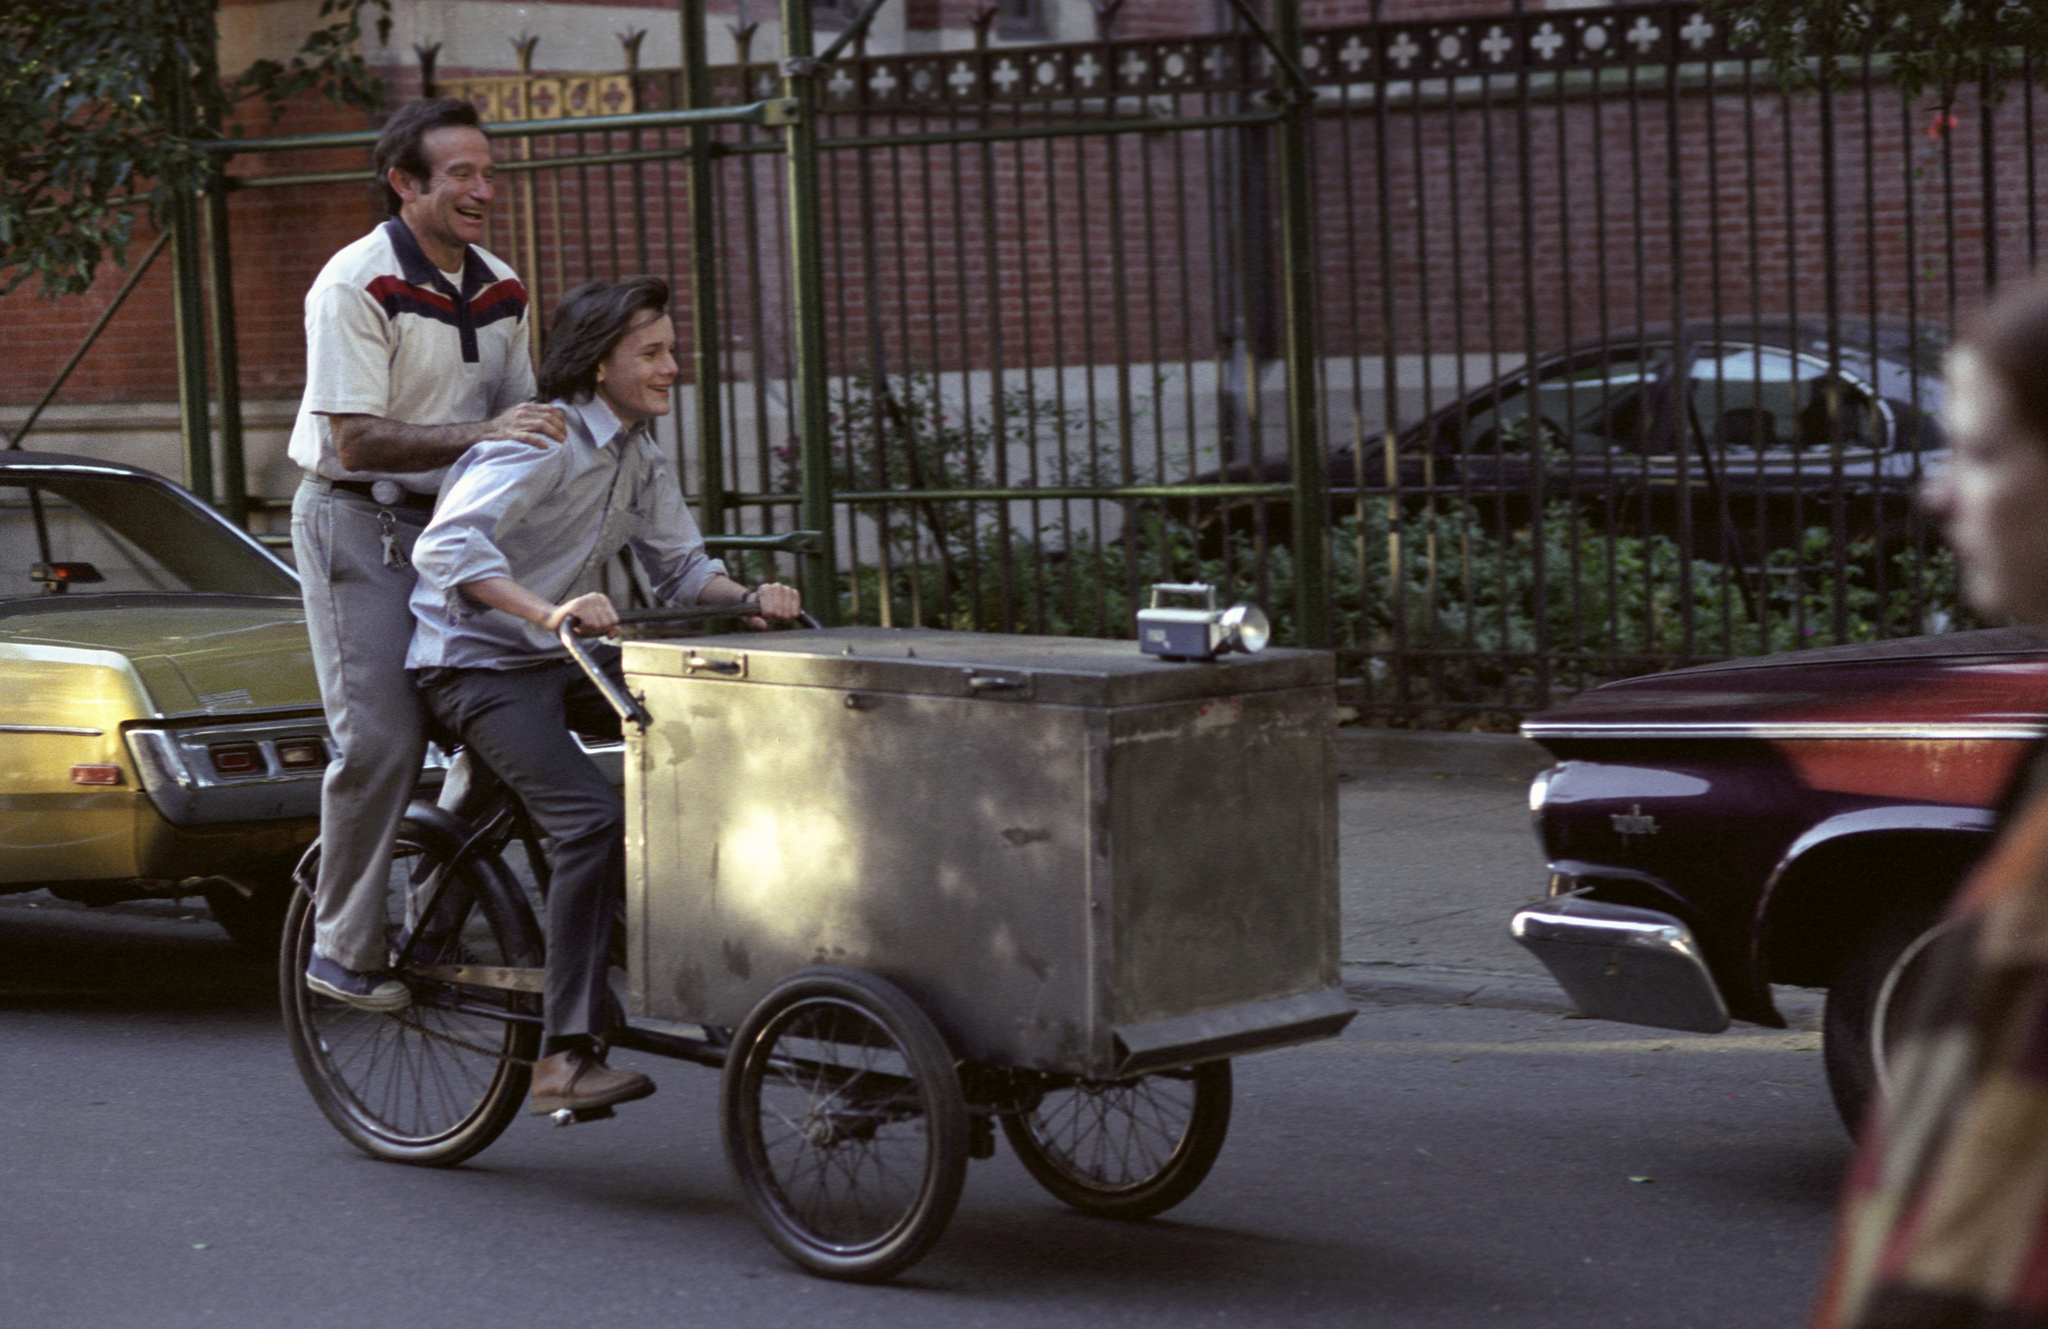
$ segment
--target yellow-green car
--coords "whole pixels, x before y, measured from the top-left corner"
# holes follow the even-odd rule
[[[0,451],[0,894],[38,890],[95,905],[138,898],[204,895],[219,922],[239,940],[262,946],[275,936],[295,859],[316,834],[320,783],[330,752],[296,577],[288,566],[177,485],[140,468],[60,454]]]

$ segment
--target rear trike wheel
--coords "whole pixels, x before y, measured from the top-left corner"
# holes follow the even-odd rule
[[[1084,1214],[1129,1220],[1151,1217],[1181,1203],[1202,1183],[1216,1160],[1228,1130],[1232,1100],[1232,1071],[1226,1060],[1109,1081],[1058,1079],[1048,1084],[1029,1106],[1002,1114],[1004,1132],[1028,1172],[1055,1198]]]

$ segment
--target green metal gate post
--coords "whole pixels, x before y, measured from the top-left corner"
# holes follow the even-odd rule
[[[819,105],[817,67],[813,53],[812,0],[782,0],[784,90],[790,104],[790,120],[785,129],[795,358],[793,408],[802,470],[801,517],[803,527],[823,533],[819,545],[802,555],[800,587],[807,609],[825,626],[835,625],[839,618],[828,408],[819,164]]]
[[[1320,442],[1314,302],[1313,199],[1310,174],[1315,94],[1297,60],[1303,42],[1299,0],[1273,0],[1274,41],[1278,81],[1275,91],[1286,111],[1276,128],[1289,452],[1293,487],[1291,520],[1296,577],[1296,619],[1300,646],[1326,650],[1331,644],[1327,503],[1327,484]]]
[[[687,231],[690,254],[692,348],[701,473],[699,509],[705,533],[727,534],[728,479],[721,374],[716,215],[713,189],[714,126],[706,125],[689,128]],[[696,111],[713,105],[709,79],[704,0],[679,0],[681,68],[678,80],[682,108]]]
[[[197,199],[190,189],[175,190],[167,211],[173,234],[174,321],[186,487],[210,504],[216,502],[209,416],[205,299],[202,261],[204,242]],[[181,64],[165,66],[164,76],[174,116],[174,133],[190,139],[195,117],[191,97],[191,71]]]
[[[239,380],[238,346],[232,284],[225,173],[217,159],[213,165],[212,180],[204,196],[205,226],[209,251],[210,298],[209,307],[220,423],[220,499],[222,513],[245,530],[249,525],[247,477]]]

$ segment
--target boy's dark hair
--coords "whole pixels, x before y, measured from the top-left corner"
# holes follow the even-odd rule
[[[483,132],[481,117],[474,104],[466,100],[442,97],[411,102],[400,109],[385,126],[373,152],[373,165],[389,216],[397,217],[403,201],[389,183],[389,171],[395,167],[425,185],[431,173],[422,143],[426,134],[436,129],[452,126],[474,127]]]
[[[640,322],[642,313],[664,314],[669,307],[670,287],[663,278],[638,275],[615,283],[590,282],[569,291],[559,302],[537,378],[537,396],[540,401],[563,399],[578,403],[587,402],[596,392],[598,367],[618,343]]]

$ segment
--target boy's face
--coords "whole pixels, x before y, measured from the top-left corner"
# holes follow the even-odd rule
[[[597,392],[623,424],[631,426],[666,414],[670,407],[670,393],[680,372],[676,354],[678,342],[673,321],[666,313],[641,315],[641,320],[614,347],[598,368]]]

